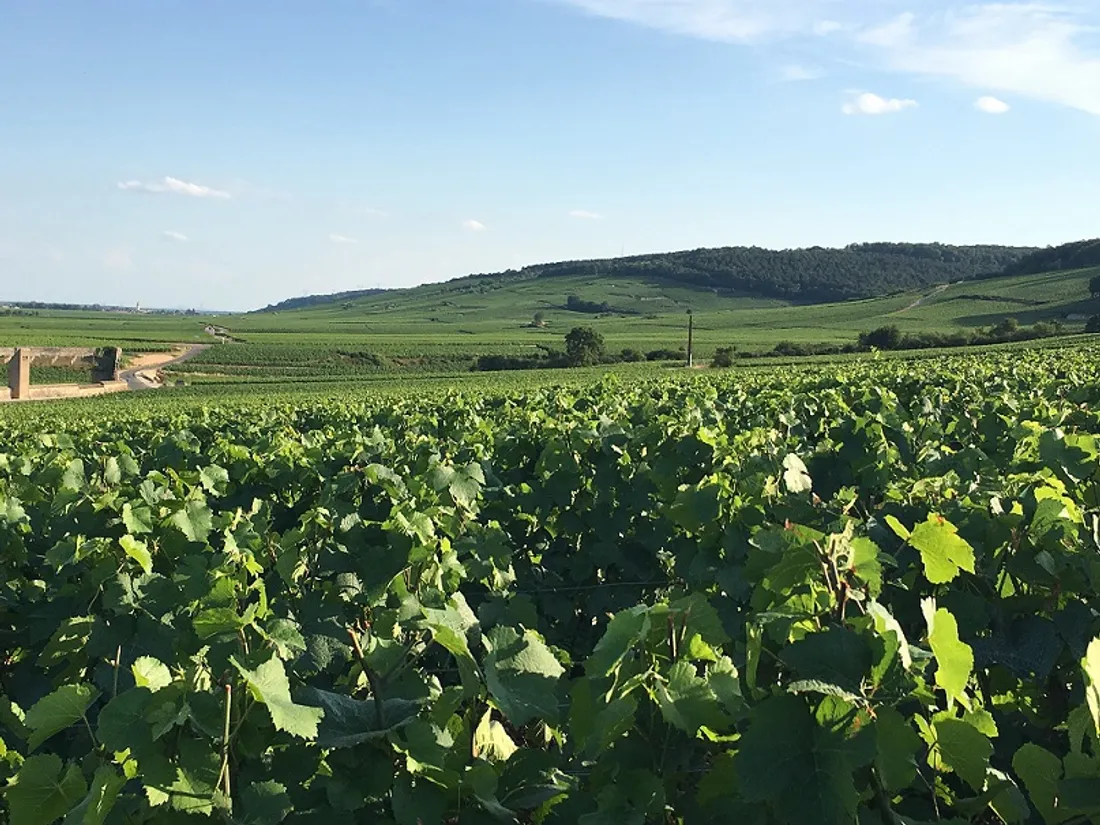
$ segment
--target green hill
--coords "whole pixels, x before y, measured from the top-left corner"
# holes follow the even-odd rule
[[[995,246],[951,246],[940,244],[865,243],[838,249],[820,247],[780,251],[749,247],[730,247],[598,260],[577,261],[532,265],[519,270],[469,276],[445,283],[401,291],[410,297],[419,290],[452,294],[477,293],[532,281],[543,282],[546,293],[561,293],[564,280],[581,278],[613,282],[621,280],[679,286],[725,296],[761,298],[796,303],[818,303],[875,297],[997,273],[1034,250],[1027,248]],[[346,304],[377,296],[377,289],[289,299],[264,309],[265,313],[323,306],[330,303]],[[591,302],[590,312],[610,311],[631,312],[638,310],[613,303],[608,299]]]

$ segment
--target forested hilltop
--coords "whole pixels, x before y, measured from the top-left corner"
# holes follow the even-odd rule
[[[1050,272],[1082,269],[1100,266],[1100,239],[1089,239],[1033,251],[1007,266],[1001,274],[1006,275],[1021,275],[1040,274]]]
[[[598,260],[572,261],[532,265],[519,270],[474,275],[452,281],[448,286],[459,286],[464,282],[472,286],[489,281],[497,283],[576,276],[645,280],[657,279],[695,288],[803,303],[819,303],[879,296],[998,273],[1035,250],[1031,248],[996,246],[954,246],[939,244],[867,243],[838,248],[818,247],[779,251],[753,247],[728,247]],[[377,289],[333,295],[295,298],[267,307],[264,311],[298,309],[374,295]]]
[[[999,272],[1033,250],[998,246],[961,247],[938,244],[869,243],[852,245],[839,249],[819,247],[779,251],[753,247],[726,247],[594,261],[578,261],[529,266],[522,270],[474,277],[479,278],[546,278],[583,275],[637,278],[657,278],[708,289],[808,303],[826,302],[873,297],[971,278],[990,272]]]

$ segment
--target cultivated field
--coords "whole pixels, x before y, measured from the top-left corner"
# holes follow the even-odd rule
[[[0,690],[0,808],[12,823],[121,822],[619,823],[1087,822],[1099,808],[1100,601],[1096,595],[1100,541],[1100,350],[1087,347],[894,361],[868,357],[848,363],[622,379],[585,370],[476,377],[468,392],[429,382],[243,394],[217,402],[195,390],[61,405],[25,405],[0,412]]]
[[[473,289],[468,285],[432,285],[301,310],[216,317],[131,315],[100,313],[44,312],[36,316],[0,317],[0,345],[121,345],[126,352],[167,349],[173,343],[216,343],[204,329],[211,325],[227,328],[237,341],[217,344],[176,371],[188,381],[220,384],[253,381],[364,379],[391,372],[449,374],[467,371],[477,357],[485,355],[531,356],[544,347],[561,349],[563,336],[575,325],[590,325],[603,335],[609,352],[675,350],[685,347],[687,310],[695,312],[697,357],[706,362],[720,346],[748,354],[767,352],[780,343],[850,345],[859,334],[889,323],[905,333],[951,333],[991,326],[1008,317],[1024,324],[1059,321],[1067,333],[1080,332],[1099,306],[1089,295],[1088,281],[1098,270],[969,281],[923,292],[832,304],[799,305],[712,293],[654,281],[611,282],[593,278],[556,278]],[[593,302],[606,302],[622,312],[588,314],[563,309],[568,294]],[[537,312],[542,326],[533,324]]]

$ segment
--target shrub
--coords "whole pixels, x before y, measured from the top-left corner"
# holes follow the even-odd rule
[[[734,362],[734,347],[721,347],[716,350],[711,363],[712,368],[727,368],[733,366]]]

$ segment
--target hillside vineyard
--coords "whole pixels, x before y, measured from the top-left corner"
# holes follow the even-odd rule
[[[858,823],[1084,823],[1100,812],[1100,412],[1100,350],[1085,347],[894,362],[869,358],[839,364],[539,389],[364,399],[353,389],[326,399],[179,400],[145,408],[103,407],[93,420],[79,406],[0,419],[0,819],[13,825],[63,823],[441,823],[854,825]]]

